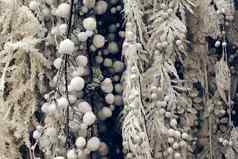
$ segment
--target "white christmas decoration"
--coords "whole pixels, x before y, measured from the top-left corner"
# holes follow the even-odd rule
[[[173,145],[174,150],[175,149],[178,149],[179,147],[179,145],[176,141]]]
[[[222,42],[222,46],[225,47],[227,46],[227,42],[223,41],[225,42]]]
[[[112,14],[115,14],[117,10],[116,7],[112,7],[110,11]]]
[[[222,44],[221,43],[218,39],[215,43],[215,47],[218,47]]]
[[[61,42],[59,46],[58,52],[61,54],[72,54],[74,52],[75,48],[75,44],[69,39],[66,39],[62,41]]]
[[[40,133],[41,132],[43,131],[43,127],[41,125],[37,125],[36,127],[36,131],[37,129]]]
[[[65,97],[59,97],[61,98],[57,99],[57,105],[60,109],[64,109],[67,108],[68,104],[69,104],[67,98]]]
[[[87,57],[83,55],[79,55],[77,58],[77,61],[79,65],[84,67],[87,66],[88,62],[88,58]]]
[[[83,0],[83,5],[88,8],[89,8],[89,9],[94,7],[96,2],[96,0]]]
[[[176,119],[171,119],[170,123],[171,127],[176,128],[177,127],[177,123]]]
[[[57,133],[56,129],[54,127],[50,127],[45,130],[45,134],[50,137],[55,137]]]
[[[70,96],[69,94],[69,100],[71,104],[75,103],[77,99],[77,97],[76,96],[71,94]]]
[[[86,139],[83,137],[78,137],[76,140],[75,144],[77,148],[81,149],[85,147],[86,145]]]
[[[113,87],[112,82],[110,78],[106,78],[103,82],[102,80],[101,87],[102,91],[106,93],[111,93],[113,91]]]
[[[164,115],[166,112],[166,110],[162,108],[160,109],[159,110],[160,115]]]
[[[42,13],[45,17],[49,17],[50,15],[50,10],[46,7],[45,6],[42,10]]]
[[[58,26],[54,26],[56,27],[52,27],[51,32],[51,34],[55,35],[59,35],[60,31],[59,33],[59,29]]]
[[[173,144],[174,142],[174,138],[170,137],[168,139],[168,143]]]
[[[53,63],[54,67],[57,69],[59,69],[63,60],[61,59],[63,58],[56,58]]]
[[[40,3],[34,0],[35,1],[31,1],[29,4],[29,7],[30,9],[35,11],[36,10],[39,8],[40,4]]]
[[[105,100],[107,104],[113,104],[114,102],[114,95],[111,93],[110,93],[105,96]]]
[[[56,104],[54,103],[52,103],[48,105],[48,113],[51,114],[56,113],[57,107],[56,109]]]
[[[177,152],[174,154],[174,158],[177,159],[181,159],[181,154]]]
[[[94,124],[95,120],[96,122],[96,117],[94,113],[92,112],[86,112],[83,117],[83,123],[84,123],[89,126],[93,124]]]
[[[96,56],[96,62],[99,64],[101,64],[103,61],[104,60],[102,56]]]
[[[112,64],[112,59],[110,58],[105,58],[104,61],[103,65],[106,67],[112,67],[113,63]]]
[[[117,106],[122,106],[123,104],[123,99],[121,95],[116,95],[114,100],[114,104]]]
[[[115,42],[110,42],[108,45],[108,49],[110,53],[115,54],[119,52],[118,44]]]
[[[189,135],[186,133],[182,133],[182,138],[186,140],[190,139],[189,138]]]
[[[67,158],[70,159],[77,159],[77,154],[75,150],[76,149],[70,149],[72,150],[68,150],[67,154]]]
[[[100,141],[98,137],[93,137],[89,139],[87,143],[87,149],[89,149],[91,151],[97,151],[98,150],[100,145]]]
[[[49,107],[49,103],[44,103],[41,108],[42,112],[47,113],[49,112],[48,107]]]
[[[122,85],[119,83],[120,84],[116,84],[114,87],[116,88],[114,88],[116,93],[120,93],[118,94],[122,93],[123,89]]]
[[[60,17],[67,18],[69,16],[70,12],[70,5],[67,3],[61,3],[58,7],[55,12],[55,15]]]
[[[92,109],[88,102],[87,102],[83,101],[85,102],[80,102],[78,105],[78,110],[82,113],[84,113],[92,111]]]
[[[97,2],[95,7],[95,11],[97,15],[101,15],[105,13],[106,12],[108,7],[108,3],[106,1],[102,0],[101,0]]]
[[[62,24],[60,25],[59,26],[59,31],[61,35],[65,34],[67,30],[67,24]]]
[[[77,69],[73,71],[72,74],[73,77],[82,76],[86,75],[86,69],[84,67],[80,66],[76,68]]]
[[[75,90],[76,91],[80,91],[84,88],[85,82],[83,78],[81,77],[75,77],[71,80],[70,85],[70,89],[71,91]]]
[[[179,144],[181,147],[185,147],[187,144],[183,139]]]
[[[167,150],[168,153],[171,154],[174,152],[173,148],[169,147]]]
[[[121,73],[124,69],[124,63],[120,61],[115,61],[113,64],[113,68],[115,73]]]
[[[36,129],[33,133],[33,138],[35,139],[39,139],[41,135],[41,133],[37,130]]]
[[[104,36],[100,35],[101,34],[98,34],[94,35],[93,39],[93,43],[96,48],[102,48],[103,47],[105,43],[105,39]]]
[[[88,36],[86,32],[81,32],[77,34],[78,40],[82,42],[86,42],[89,36]]]
[[[96,22],[95,18],[91,17],[87,17],[89,18],[85,18],[83,21],[83,27],[87,30],[91,31],[96,30],[97,23]]]

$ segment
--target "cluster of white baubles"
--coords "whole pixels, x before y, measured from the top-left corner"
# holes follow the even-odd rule
[[[51,123],[51,121],[57,120],[61,121],[67,108],[71,111],[73,106],[80,117],[79,127],[75,128],[70,123],[69,125],[72,130],[78,132],[76,136],[75,148],[67,151],[66,155],[68,159],[83,159],[91,152],[98,151],[101,156],[106,156],[108,153],[108,146],[97,137],[88,138],[87,133],[89,127],[96,123],[97,119],[104,120],[111,117],[115,108],[114,106],[121,106],[123,103],[121,94],[123,89],[120,80],[120,74],[124,71],[125,67],[124,63],[118,60],[104,56],[111,55],[115,55],[120,52],[119,46],[115,38],[120,24],[113,24],[109,26],[109,35],[107,36],[98,33],[97,28],[100,24],[94,16],[89,16],[83,19],[82,20],[82,27],[80,31],[77,30],[76,34],[77,40],[75,38],[69,39],[63,39],[67,32],[68,26],[65,22],[68,17],[69,18],[71,7],[69,2],[64,1],[55,7],[56,1],[54,0],[44,0],[51,7],[45,7],[44,11],[44,15],[52,15],[61,20],[55,26],[53,25],[50,32],[50,37],[54,37],[52,41],[57,47],[56,59],[53,62],[53,66],[60,72],[65,66],[65,55],[69,56],[69,58],[74,58],[74,59],[78,66],[68,72],[69,76],[68,80],[68,95],[64,94],[65,90],[64,82],[62,82],[58,88],[63,94],[57,94],[54,100],[49,100],[41,106],[41,110],[46,114],[46,125],[43,127],[39,125],[33,133],[33,139],[40,140],[40,144],[45,145],[49,145],[59,139],[59,132],[58,127]],[[86,101],[82,99],[86,82],[84,76],[89,72],[88,63],[88,57],[82,54],[78,55],[78,45],[85,44],[90,37],[92,41],[90,49],[95,50],[99,50],[103,52],[102,54],[98,54],[96,58],[96,62],[109,69],[113,76],[104,79],[101,83],[100,87],[104,95],[104,105],[99,112],[94,112],[92,106]],[[102,15],[109,10],[109,3],[115,5],[119,0],[113,0],[109,2],[105,0],[82,0],[83,7],[81,8],[84,13],[94,9],[96,15]],[[30,2],[29,6],[33,11],[37,11],[41,7],[39,2],[35,0]],[[55,88],[58,81],[59,75],[56,74],[50,84],[51,88]],[[122,7],[120,6],[116,6],[110,9],[112,14],[117,11],[121,11]],[[64,143],[66,140],[66,136],[62,135],[60,138]],[[65,156],[57,156],[53,159],[65,159]],[[123,38],[125,36],[123,31],[121,31],[119,36]],[[46,99],[50,99],[48,95],[45,95]],[[49,151],[44,151],[48,156]],[[67,69],[71,69],[70,65]],[[58,40],[62,40],[59,43]]]

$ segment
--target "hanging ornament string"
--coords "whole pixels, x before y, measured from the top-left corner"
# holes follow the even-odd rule
[[[66,97],[69,104],[68,105],[66,111],[66,119],[65,126],[66,140],[66,144],[65,142],[66,149],[69,149],[70,147],[70,140],[71,142],[70,136],[70,132],[69,121],[70,121],[69,117],[70,109],[69,111],[71,104],[69,98],[68,81],[68,68],[69,60],[69,56],[68,54],[64,54],[63,56],[64,68],[65,91]],[[74,0],[71,0],[70,8],[70,12],[68,24],[67,31],[67,36],[66,34],[67,39],[69,39],[71,34],[72,19],[73,15],[73,10]]]
[[[227,100],[228,110],[229,112],[228,111],[229,119],[229,127],[232,127],[233,123],[232,125],[231,112],[232,111],[231,104],[231,83],[230,79],[231,80],[229,67],[228,64],[228,60],[227,45],[226,39],[225,35],[223,35],[223,39],[224,41],[222,47],[223,52],[222,55],[222,61],[223,59],[225,63],[224,68],[225,72],[224,77],[226,77],[227,83]]]

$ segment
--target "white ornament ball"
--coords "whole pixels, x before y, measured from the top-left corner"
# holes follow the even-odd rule
[[[123,104],[123,99],[121,95],[116,95],[114,100],[114,104],[117,106],[122,106]]]
[[[82,113],[91,112],[92,110],[92,109],[89,103],[85,101],[84,102],[80,102],[78,105],[78,110]]]
[[[177,152],[174,154],[174,158],[177,159],[181,159],[181,154]]]
[[[56,69],[60,69],[61,64],[63,60],[61,59],[63,58],[58,58],[54,60],[53,64]]]
[[[85,82],[83,78],[81,77],[75,77],[71,80],[70,85],[71,90],[78,91],[84,90],[83,89],[85,85]]]
[[[112,82],[110,78],[106,78],[103,82],[102,80],[101,87],[102,91],[106,93],[111,93],[113,91],[113,87]]]
[[[99,64],[101,64],[103,61],[104,60],[102,56],[98,55],[97,57],[96,55],[96,62]]]
[[[215,47],[218,47],[222,44],[221,43],[218,39],[215,43]]]
[[[34,11],[38,9],[40,5],[40,3],[36,1],[32,1],[29,3],[29,7],[31,10],[35,10]]]
[[[87,57],[83,55],[79,55],[77,58],[77,61],[79,65],[84,67],[87,66],[88,62],[88,58]]]
[[[81,149],[85,147],[86,145],[86,139],[83,137],[78,137],[76,140],[75,144],[77,148]]]
[[[84,123],[89,126],[95,123],[96,119],[96,117],[94,113],[92,112],[86,112],[83,117],[83,123]]]
[[[60,25],[59,26],[59,31],[61,35],[65,34],[67,30],[67,24],[62,24]]]
[[[68,150],[67,155],[67,159],[77,159],[77,154],[75,150],[76,149],[70,149],[72,150]]]
[[[87,41],[88,37],[89,36],[85,33],[87,32],[80,32],[80,34],[79,32],[77,36],[79,41],[83,42]]]
[[[48,113],[52,114],[55,113],[56,113],[57,108],[55,103],[52,103],[48,105]]]
[[[124,66],[125,67],[123,62],[119,61],[115,61],[113,64],[113,68],[115,73],[120,73],[124,70]]]
[[[41,107],[42,112],[47,113],[49,112],[48,108],[50,104],[48,103],[44,103]]]
[[[72,77],[83,76],[85,75],[86,71],[86,69],[84,67],[80,66],[78,67],[73,71],[72,76]]]
[[[168,143],[172,144],[173,142],[174,144],[174,138],[170,137],[168,139]]]
[[[106,41],[105,40],[104,36],[100,35],[101,34],[96,34],[93,38],[93,43],[96,48],[102,48],[105,44]]]
[[[43,126],[39,125],[36,126],[36,130],[38,130],[40,132],[44,131],[43,130]]]
[[[75,49],[75,45],[74,42],[69,39],[66,39],[62,41],[61,42],[59,46],[58,52],[61,54],[72,54],[73,53]]]
[[[39,139],[41,135],[41,133],[37,130],[36,129],[33,133],[33,138],[35,139]]]
[[[119,52],[118,44],[115,42],[110,42],[108,45],[108,49],[110,53],[115,54]]]
[[[168,153],[171,154],[174,152],[173,148],[169,147],[167,150]]]
[[[54,127],[50,127],[45,130],[45,134],[50,137],[55,137],[57,134],[57,132],[55,128]]]
[[[177,126],[177,120],[175,119],[171,119],[170,123],[171,127],[176,128]]]
[[[65,18],[69,16],[70,12],[70,5],[67,3],[61,3],[58,7],[55,12],[55,15],[61,17]]]
[[[83,5],[88,8],[90,9],[94,7],[95,6],[96,0],[83,0]]]
[[[222,42],[222,46],[225,47],[227,46],[227,42]]]
[[[87,17],[89,18],[85,18],[83,21],[83,27],[87,30],[91,31],[96,30],[96,26],[97,26],[95,18],[91,17]]]
[[[66,109],[69,103],[68,102],[67,98],[65,97],[59,97],[61,98],[57,99],[57,106],[61,109]]]
[[[106,1],[102,0],[101,0],[97,2],[95,7],[95,11],[97,15],[101,15],[105,13],[106,12],[108,7],[108,3]]]
[[[116,84],[114,87],[116,93],[121,94],[123,92],[123,88],[121,84],[119,83],[120,84]]]
[[[112,64],[112,59],[110,58],[105,58],[104,61],[103,65],[106,67],[112,67],[113,63]]]
[[[112,7],[110,11],[111,11],[112,14],[115,14],[117,10],[116,7]]]
[[[77,97],[76,96],[71,94],[70,96],[69,94],[69,100],[71,104],[75,103],[77,99]]]
[[[110,93],[105,96],[105,100],[107,104],[113,104],[115,99],[113,94],[111,93]]]
[[[98,137],[93,137],[89,139],[87,143],[87,149],[89,149],[91,151],[97,151],[99,149],[100,145],[100,141]]]
[[[173,145],[174,150],[175,149],[178,149],[179,147],[179,145],[176,141]]]

